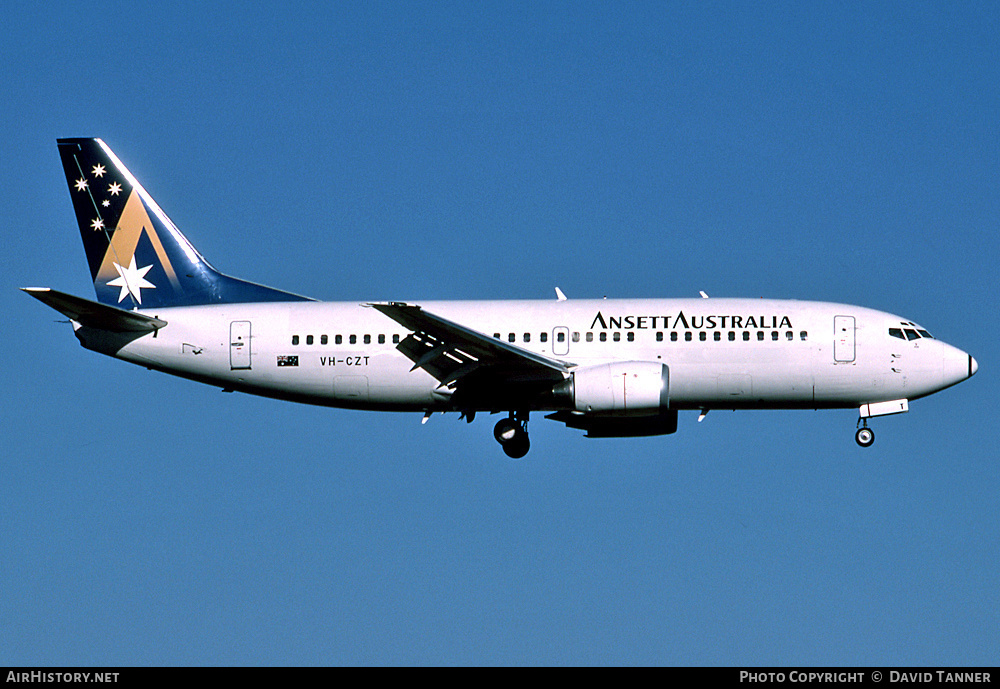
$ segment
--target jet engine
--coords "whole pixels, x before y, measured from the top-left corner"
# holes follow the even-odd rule
[[[646,361],[624,361],[579,368],[573,371],[570,377],[555,386],[553,392],[556,399],[565,404],[568,409],[588,413],[652,413],[669,408],[669,368],[664,364]]]

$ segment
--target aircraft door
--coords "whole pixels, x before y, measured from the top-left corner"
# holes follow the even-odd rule
[[[553,329],[552,338],[552,355],[561,356],[567,355],[569,351],[569,331],[568,327],[562,326],[558,326]]]
[[[835,316],[834,327],[834,358],[836,362],[844,363],[853,362],[856,356],[855,329],[855,318],[850,316]]]
[[[231,370],[244,370],[251,369],[251,321],[232,321],[230,329],[230,350]]]

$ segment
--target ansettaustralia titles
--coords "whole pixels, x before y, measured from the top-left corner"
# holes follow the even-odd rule
[[[599,310],[590,326],[591,330],[597,329],[599,324],[601,330],[614,329],[630,330],[635,329],[671,330],[730,329],[736,330],[749,329],[793,329],[792,323],[787,315],[780,316],[776,315],[695,315],[687,316],[681,310],[675,316],[643,315],[604,316]]]

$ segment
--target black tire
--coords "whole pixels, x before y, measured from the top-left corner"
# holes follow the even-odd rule
[[[856,432],[855,439],[858,445],[866,448],[871,446],[875,440],[875,433],[870,429],[866,427],[860,429]]]
[[[502,448],[507,456],[513,459],[519,459],[525,456],[528,452],[530,448],[530,442],[527,434],[523,432],[518,432],[514,439],[502,444]]]
[[[501,445],[505,445],[515,440],[520,433],[520,424],[514,419],[510,418],[506,418],[501,420],[495,425],[494,432],[494,437]]]

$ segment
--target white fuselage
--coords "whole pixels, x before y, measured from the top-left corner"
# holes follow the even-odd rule
[[[861,307],[816,301],[713,299],[420,302],[422,309],[523,349],[582,367],[618,361],[650,361],[669,367],[669,407],[675,409],[808,408],[852,407],[891,400],[919,398],[964,380],[973,373],[974,360],[963,351],[928,336],[911,339],[890,336],[889,330],[919,328],[897,316]],[[373,308],[357,303],[295,302],[164,308],[145,312],[168,323],[155,334],[111,342],[99,331],[77,330],[83,345],[131,362],[228,389],[327,406],[406,411],[449,410],[449,390],[396,349],[396,342],[406,338],[410,331]]]

